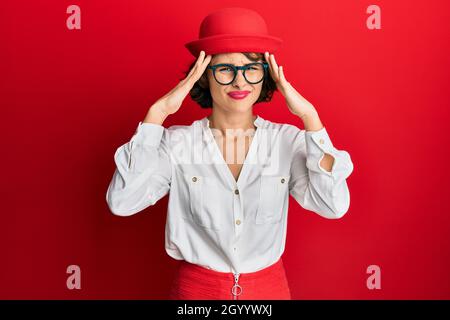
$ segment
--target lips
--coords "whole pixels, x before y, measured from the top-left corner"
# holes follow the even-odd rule
[[[242,99],[246,97],[250,92],[251,91],[233,91],[228,93],[229,96],[234,99]]]

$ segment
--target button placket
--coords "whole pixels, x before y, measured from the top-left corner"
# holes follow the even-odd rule
[[[234,224],[236,237],[240,234],[241,230],[242,222],[242,210],[243,210],[242,206],[242,202],[238,186],[236,186],[235,184],[233,193],[234,215]]]

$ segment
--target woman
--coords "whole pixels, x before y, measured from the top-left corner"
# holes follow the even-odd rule
[[[289,194],[303,207],[329,219],[341,218],[349,209],[350,199],[346,179],[354,169],[348,152],[334,148],[314,106],[301,96],[285,78],[282,67],[278,66],[273,53],[281,45],[281,40],[268,35],[264,20],[255,11],[239,8],[227,8],[212,13],[203,20],[200,30],[200,38],[185,45],[196,58],[185,78],[173,89],[153,104],[131,140],[117,149],[114,157],[117,168],[108,189],[106,197],[110,210],[116,215],[127,216],[137,213],[154,204],[170,191],[165,234],[165,249],[170,256],[180,261],[170,293],[170,299],[292,299],[281,257],[285,247]],[[275,123],[253,114],[253,104],[270,100],[275,89],[282,93],[290,111],[304,123],[305,131],[292,125]],[[188,93],[201,107],[212,108],[211,114],[187,126],[175,125],[166,128],[162,125],[167,117],[177,112]]]

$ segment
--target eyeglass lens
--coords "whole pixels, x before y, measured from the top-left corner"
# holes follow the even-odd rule
[[[244,71],[243,69],[244,74],[244,78],[246,78],[248,82],[252,83],[256,83],[262,80],[264,76],[264,68],[262,64],[253,64],[248,66]],[[228,84],[232,82],[235,76],[235,70],[230,66],[221,66],[215,69],[215,77],[218,82],[224,84]]]

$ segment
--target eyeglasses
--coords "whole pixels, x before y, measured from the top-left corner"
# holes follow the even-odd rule
[[[227,85],[233,82],[237,75],[238,70],[243,70],[243,75],[246,81],[251,84],[256,84],[262,81],[266,77],[267,73],[268,63],[264,62],[257,62],[239,66],[235,66],[232,64],[218,64],[211,66],[206,67],[212,70],[215,79],[218,83],[223,85]]]

